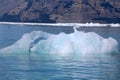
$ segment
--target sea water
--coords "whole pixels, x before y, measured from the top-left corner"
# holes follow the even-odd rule
[[[10,24],[0,24],[0,80],[119,80],[120,78],[120,56],[119,52],[120,48],[119,44],[120,42],[120,28],[118,27],[105,27],[107,26],[101,27],[82,27],[84,26],[77,27],[73,25],[71,26],[67,25],[61,26],[62,25],[57,26],[47,25],[32,25]]]

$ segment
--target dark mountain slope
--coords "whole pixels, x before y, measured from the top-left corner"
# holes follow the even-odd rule
[[[14,0],[4,1],[0,0],[0,4],[2,5],[2,9],[0,9],[0,21],[4,21],[25,22],[39,22],[46,23],[63,22],[93,22],[110,23],[120,23],[120,1],[118,0]],[[6,6],[8,2],[9,4],[10,5]]]

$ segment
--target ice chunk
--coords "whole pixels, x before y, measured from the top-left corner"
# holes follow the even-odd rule
[[[70,34],[66,34],[62,32],[63,33],[57,34],[57,35],[44,32],[40,31],[32,31],[34,32],[24,34],[22,38],[12,45],[8,47],[1,49],[0,52],[8,53],[12,53],[29,52],[36,52],[40,54],[42,53],[47,54],[56,54],[64,56],[71,55],[71,54],[74,55],[88,54],[99,53],[107,53],[118,52],[118,43],[115,39],[111,37],[107,38],[103,38],[103,37],[99,35],[94,32],[87,32],[77,31],[75,27],[74,30],[74,32]]]

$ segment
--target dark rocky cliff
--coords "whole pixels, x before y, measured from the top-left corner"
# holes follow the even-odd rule
[[[0,13],[0,21],[4,21],[21,22],[38,22],[47,23],[64,22],[68,22],[66,23],[72,22],[76,22],[74,23],[81,22],[85,23],[88,22],[92,22],[109,23],[120,23],[120,1],[118,0],[6,0],[0,0],[0,8],[1,6]]]

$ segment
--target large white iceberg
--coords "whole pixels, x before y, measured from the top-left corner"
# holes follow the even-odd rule
[[[87,54],[100,53],[109,53],[118,52],[118,42],[114,39],[111,37],[107,38],[103,38],[103,37],[99,35],[94,32],[87,32],[78,31],[75,29],[74,28],[74,33],[68,34],[62,32],[59,34],[52,34],[40,31],[32,31],[31,33],[27,33],[23,35],[21,39],[16,42],[12,45],[8,47],[4,48],[0,50],[1,53],[23,53],[28,52],[28,53],[32,52],[36,52],[40,54],[55,54],[65,56],[72,54],[75,55]]]

